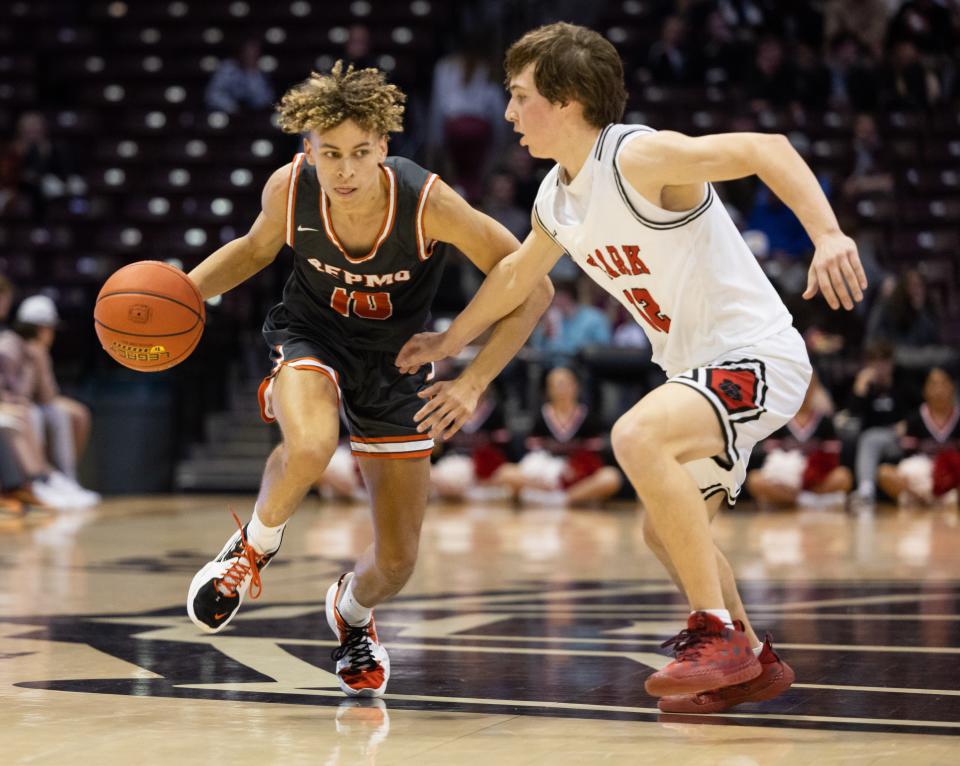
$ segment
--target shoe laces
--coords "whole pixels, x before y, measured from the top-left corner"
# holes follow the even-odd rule
[[[332,659],[337,662],[347,656],[350,665],[350,669],[354,671],[367,671],[376,669],[379,664],[373,653],[373,643],[369,636],[369,624],[365,626],[348,626],[347,636],[342,640],[341,645],[331,652]]]
[[[224,595],[228,597],[236,597],[238,588],[249,574],[251,578],[250,588],[248,592],[251,599],[258,599],[263,589],[259,571],[258,561],[261,557],[247,540],[245,536],[243,526],[236,513],[231,513],[240,530],[240,541],[242,549],[239,555],[235,557],[234,563],[230,566],[223,576],[214,582],[215,588]]]
[[[679,633],[661,644],[662,648],[671,648],[677,661],[699,658],[701,645],[707,642],[713,636],[697,629],[684,629]]]

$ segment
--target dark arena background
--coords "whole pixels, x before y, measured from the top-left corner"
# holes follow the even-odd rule
[[[0,4],[0,537],[0,746],[3,764],[203,762],[361,764],[627,764],[675,760],[699,764],[952,764],[960,761],[960,442],[960,4],[953,0],[643,0],[443,3],[436,0],[206,0],[83,2],[14,0]],[[340,60],[380,69],[407,94],[403,132],[390,136],[389,151],[425,166],[523,241],[540,181],[552,165],[531,158],[505,120],[504,53],[524,32],[560,20],[588,26],[613,43],[623,60],[628,99],[624,121],[693,135],[733,132],[782,133],[812,168],[845,233],[855,240],[870,286],[853,312],[802,299],[814,247],[797,219],[756,176],[716,184],[716,192],[801,331],[817,376],[804,413],[753,450],[745,489],[712,524],[759,635],[769,630],[798,677],[784,695],[710,715],[662,713],[643,681],[671,660],[661,643],[682,628],[688,606],[643,539],[643,508],[615,462],[609,434],[616,419],[665,379],[637,322],[565,256],[553,270],[554,300],[522,350],[493,383],[461,434],[435,448],[431,497],[414,574],[401,593],[377,608],[377,625],[394,667],[383,698],[346,698],[335,677],[323,595],[372,540],[370,505],[341,428],[343,447],[288,526],[282,551],[263,578],[263,591],[219,634],[200,633],[187,618],[183,602],[192,576],[251,513],[267,457],[280,441],[279,428],[262,422],[256,394],[272,363],[260,329],[293,266],[291,249],[236,289],[207,301],[204,335],[189,359],[167,371],[146,374],[121,367],[100,348],[92,316],[99,289],[119,267],[159,259],[187,272],[254,224],[267,178],[302,150],[302,138],[280,132],[273,107],[289,88]],[[437,245],[444,268],[429,327],[443,331],[479,289],[484,275],[449,245]],[[472,346],[436,366],[439,379],[456,377],[478,352]],[[573,427],[551,415],[561,380],[577,415]],[[546,482],[560,460],[565,479]]]

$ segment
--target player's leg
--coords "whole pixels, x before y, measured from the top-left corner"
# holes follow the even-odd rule
[[[701,394],[683,385],[667,383],[652,391],[616,422],[611,433],[611,442],[618,461],[642,501],[651,524],[673,563],[692,610],[722,609],[723,601],[707,508],[695,480],[683,467],[683,463],[720,454],[725,446],[715,410]]]
[[[324,472],[337,446],[339,431],[338,396],[336,387],[328,377],[313,370],[282,367],[273,381],[272,408],[281,430],[282,440],[268,458],[257,499],[256,513],[267,528],[275,528],[285,523],[292,515],[312,486]]]
[[[709,514],[697,482],[683,464],[725,454],[729,449],[720,415],[704,393],[684,384],[669,382],[654,390],[617,421],[610,437],[618,461],[643,502],[652,525],[672,564],[692,610],[686,630],[669,643],[676,646],[677,660],[648,677],[645,685],[648,693],[658,696],[698,692],[747,681],[762,672],[745,634],[734,629],[732,617],[726,609],[718,559],[709,524]]]
[[[737,587],[733,570],[724,554],[717,548],[716,553],[726,606],[735,622],[741,623],[762,668],[761,675],[745,683],[702,693],[661,697],[657,705],[662,712],[713,713],[725,711],[738,704],[772,699],[787,690],[793,684],[795,673],[773,650],[769,634],[762,643],[754,631],[748,618]],[[666,568],[674,582],[679,584],[671,563],[655,532],[645,519],[644,528],[644,539]],[[706,500],[708,509],[712,520],[721,504],[724,495],[717,494]]]
[[[252,519],[233,534],[215,559],[209,562],[195,575],[188,590],[187,611],[192,621],[204,632],[218,632],[232,620],[249,589],[253,599],[260,595],[260,574],[279,549],[285,524],[324,469],[336,447],[339,428],[337,389],[330,378],[311,369],[281,367],[271,382],[271,408],[281,428],[283,440],[268,457]]]
[[[346,573],[328,589],[326,600],[327,621],[342,645],[333,653],[342,690],[350,696],[379,696],[384,693],[390,674],[389,656],[377,635],[372,609],[395,594],[406,584],[415,566],[422,522],[429,494],[429,459],[425,457],[402,459],[362,457],[359,463],[372,501],[374,542],[361,554],[353,572]]]
[[[737,587],[733,570],[722,551],[714,544],[724,601],[725,606],[730,613],[733,620],[742,622],[752,648],[756,649],[761,643],[750,623]],[[645,515],[643,527],[644,540],[663,565],[674,582],[683,591],[679,578],[666,550],[649,521],[649,516]],[[715,516],[723,500],[723,494],[719,493],[705,500],[711,521]]]

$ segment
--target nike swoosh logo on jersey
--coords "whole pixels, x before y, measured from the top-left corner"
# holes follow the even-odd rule
[[[315,228],[307,227],[303,227],[302,225],[298,225],[297,231],[319,231],[319,229]]]

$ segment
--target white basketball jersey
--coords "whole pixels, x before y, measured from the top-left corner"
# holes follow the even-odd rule
[[[643,328],[652,344],[653,360],[671,376],[706,363],[730,350],[754,344],[792,325],[792,317],[756,261],[710,184],[706,184],[703,201],[688,212],[670,212],[650,203],[631,187],[619,171],[619,154],[630,140],[642,140],[654,131],[646,126],[611,124],[601,132],[585,164],[570,185],[561,182],[559,164],[548,173],[539,189],[533,212],[542,227],[592,279],[620,301]]]

